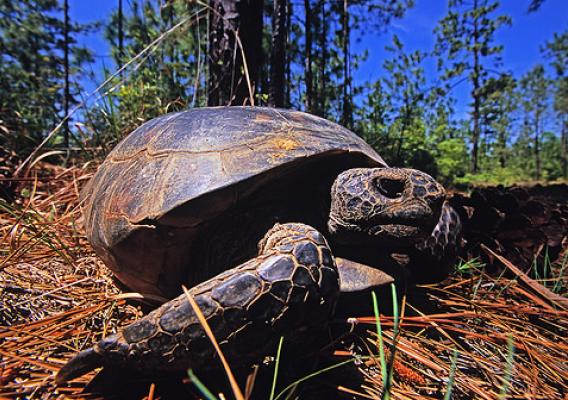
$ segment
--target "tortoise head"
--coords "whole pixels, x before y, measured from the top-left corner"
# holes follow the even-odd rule
[[[333,237],[340,242],[353,244],[379,240],[405,246],[423,239],[430,235],[440,216],[441,208],[446,196],[444,188],[429,175],[418,170],[403,168],[355,168],[343,172],[336,178],[331,191],[331,205],[328,223],[328,228]]]

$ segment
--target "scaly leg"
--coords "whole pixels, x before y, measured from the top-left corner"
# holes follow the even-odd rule
[[[271,352],[281,336],[286,336],[287,341],[301,340],[302,334],[316,327],[321,330],[333,314],[339,291],[339,276],[334,259],[325,239],[316,229],[303,224],[289,223],[275,225],[259,243],[259,256],[248,261],[188,290],[199,306],[229,362],[234,363],[252,362]],[[158,370],[183,370],[189,368],[205,368],[219,365],[214,361],[215,351],[185,295],[181,295],[163,305],[146,316],[73,357],[58,373],[56,379],[57,383],[65,382],[101,366],[125,366],[149,371]]]

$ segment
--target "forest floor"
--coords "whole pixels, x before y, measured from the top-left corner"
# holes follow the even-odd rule
[[[568,346],[567,253],[562,253],[558,260],[548,266],[550,273],[543,281],[521,271],[506,259],[493,256],[500,265],[502,274],[489,274],[477,260],[464,260],[453,274],[443,282],[417,288],[420,295],[403,299],[397,316],[380,315],[381,334],[378,341],[376,318],[372,314],[336,322],[345,326],[356,325],[352,332],[336,345],[332,363],[304,381],[318,382],[346,398],[380,398],[386,381],[392,399],[455,398],[503,399],[507,398],[566,399],[568,395]],[[0,200],[0,392],[0,398],[99,398],[88,385],[96,374],[90,373],[63,386],[56,387],[53,376],[72,355],[142,315],[137,293],[122,293],[113,282],[110,272],[95,255],[82,232],[78,196],[80,188],[92,175],[93,166],[65,168],[42,164],[36,166],[20,184],[19,194],[13,203]],[[140,399],[168,398],[160,381],[145,380],[127,388]],[[360,380],[333,373],[348,364],[356,370]],[[187,378],[180,384],[199,397],[193,383]],[[278,384],[275,392],[282,398],[290,398],[283,384]],[[224,392],[227,399],[233,395],[220,386],[209,388],[215,393]],[[257,394],[253,398],[270,398],[269,393]],[[386,354],[381,361],[381,342]],[[274,362],[264,369],[273,371]],[[248,389],[255,380],[249,379]]]

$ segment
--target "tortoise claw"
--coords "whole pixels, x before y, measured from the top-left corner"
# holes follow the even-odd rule
[[[85,374],[96,368],[103,366],[103,358],[100,354],[96,352],[94,348],[90,348],[77,354],[66,364],[59,370],[55,378],[56,385],[60,385],[68,381]]]
[[[338,257],[335,258],[340,280],[340,292],[345,293],[356,292],[363,291],[367,289],[380,287],[394,282],[394,278],[386,273],[376,268],[350,260]]]

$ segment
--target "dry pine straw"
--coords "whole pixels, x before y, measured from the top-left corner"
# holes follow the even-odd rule
[[[20,185],[20,196],[14,204],[0,203],[0,397],[54,398],[81,397],[80,391],[95,374],[90,373],[65,387],[55,388],[53,374],[78,350],[86,347],[140,316],[139,308],[124,301],[129,295],[120,294],[110,277],[110,273],[94,254],[80,229],[79,189],[91,176],[92,168],[64,168],[42,163],[31,171],[28,179]],[[437,313],[421,314],[408,303],[404,308],[394,353],[392,399],[442,398],[447,389],[453,351],[458,350],[453,388],[453,398],[496,399],[506,389],[508,398],[563,399],[568,395],[568,366],[568,311],[560,304],[545,297],[525,280],[490,277],[479,270],[467,276],[454,275],[444,282],[427,288],[429,299],[439,307]],[[366,382],[362,387],[354,387],[348,382],[336,382],[339,391],[363,398],[378,398],[381,394],[380,363],[378,359],[373,317],[360,317],[357,322],[370,325],[357,356],[373,355],[370,359],[362,359],[358,364]],[[392,358],[393,317],[381,316],[383,334],[388,357]],[[352,353],[339,349],[338,360]],[[512,359],[512,367],[507,369],[507,362]]]

